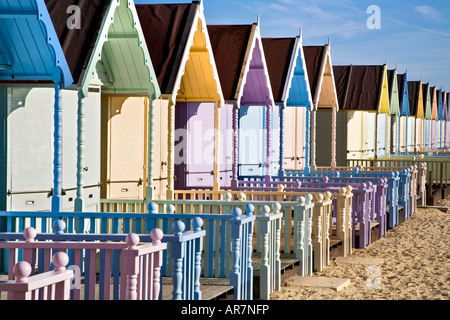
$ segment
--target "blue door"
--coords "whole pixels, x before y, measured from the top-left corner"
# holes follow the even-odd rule
[[[241,106],[239,113],[239,176],[263,176],[265,172],[265,163],[267,146],[266,143],[266,106]]]

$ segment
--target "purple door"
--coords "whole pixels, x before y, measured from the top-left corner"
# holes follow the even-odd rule
[[[175,186],[178,189],[184,189],[187,187],[212,187],[214,179],[214,162],[215,140],[214,122],[215,118],[215,103],[193,103],[177,103],[176,108],[176,114],[175,153],[175,173],[176,177]]]

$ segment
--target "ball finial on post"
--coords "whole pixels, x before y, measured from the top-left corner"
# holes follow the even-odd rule
[[[32,227],[28,227],[23,231],[23,235],[25,240],[25,242],[29,243],[30,242],[34,242],[35,238],[37,235],[37,231]]]
[[[132,234],[128,234],[126,238],[126,243],[129,249],[135,249],[139,243],[140,241],[140,239],[138,235],[134,233],[130,233]]]
[[[233,207],[231,214],[232,212],[233,220],[240,220],[240,216],[242,215],[242,210],[240,208],[236,207],[234,209]]]
[[[203,219],[202,219],[199,217],[194,217],[196,218],[192,219],[192,224],[194,231],[198,231],[202,230],[203,224]]]
[[[55,253],[52,258],[52,262],[55,268],[56,273],[57,272],[66,270],[66,267],[69,262],[69,258],[67,254],[64,252],[60,251],[60,252]]]
[[[181,236],[185,229],[185,223],[179,220],[177,221],[175,221],[172,226],[174,234],[177,236]]]
[[[150,236],[152,240],[152,244],[157,245],[161,244],[161,239],[163,238],[164,234],[162,230],[158,228],[156,228],[151,231]]]
[[[250,203],[248,204],[244,207],[244,212],[245,210],[246,215],[253,215],[255,209],[253,204]]]
[[[30,275],[32,271],[31,265],[27,262],[25,261],[21,261],[14,265],[13,269],[13,273],[16,278],[16,282],[19,283],[24,283],[28,282],[28,278]]]
[[[152,214],[158,213],[158,205],[156,203],[152,202],[150,202],[147,206],[148,212]]]
[[[66,227],[66,223],[63,220],[59,219],[60,220],[56,220],[53,225],[54,233],[57,234],[64,234],[64,231]]]

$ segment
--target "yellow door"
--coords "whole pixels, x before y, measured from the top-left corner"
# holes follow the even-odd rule
[[[145,195],[146,182],[147,144],[147,98],[143,97],[109,97],[108,102],[108,116],[109,159],[107,189],[107,195],[109,199],[144,199]]]

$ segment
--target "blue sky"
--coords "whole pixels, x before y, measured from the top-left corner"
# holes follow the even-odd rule
[[[327,43],[330,36],[333,65],[383,64],[387,60],[389,69],[397,68],[400,73],[408,72],[408,80],[421,80],[446,91],[450,91],[450,0],[305,0],[203,0],[207,24],[247,24],[255,22],[259,14],[262,37],[292,37],[298,35],[301,26],[304,45],[321,45]],[[376,5],[380,10],[380,29],[371,29],[367,28],[367,20],[371,20],[373,11],[367,12],[370,5]],[[164,1],[142,0],[135,0],[135,3],[189,3],[189,0],[168,0]]]

